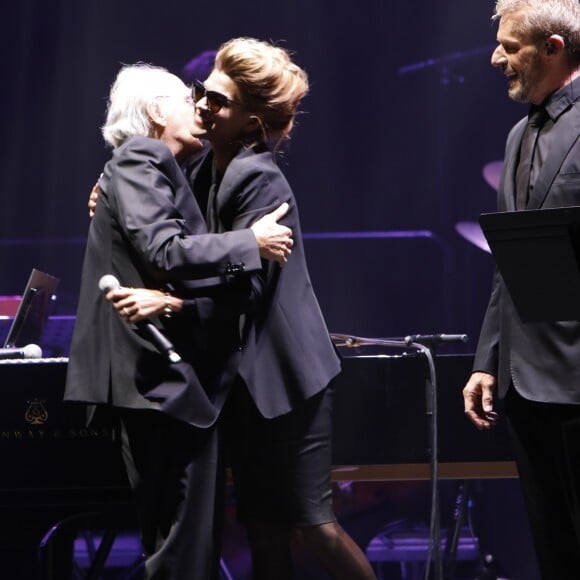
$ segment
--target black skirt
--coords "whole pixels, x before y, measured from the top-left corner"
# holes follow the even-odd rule
[[[245,386],[240,380],[233,388],[222,417],[222,426],[227,456],[232,470],[237,508],[237,516],[240,521],[263,521],[302,527],[327,523],[335,520],[332,508],[331,471],[332,449],[331,442],[333,389],[328,387],[316,395],[300,403],[289,413],[273,419],[266,419],[261,416]]]

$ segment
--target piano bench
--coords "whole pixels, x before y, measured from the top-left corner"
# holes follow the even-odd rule
[[[429,530],[423,526],[402,525],[398,521],[388,526],[370,541],[366,549],[366,556],[376,570],[378,580],[383,580],[382,569],[382,564],[389,562],[400,562],[401,580],[423,580],[425,573],[425,563],[428,557],[429,549]],[[463,562],[478,561],[480,555],[478,538],[472,536],[468,528],[461,528],[454,560]],[[441,530],[441,553],[443,558],[446,541],[447,530]]]
[[[73,514],[56,523],[46,532],[37,549],[38,565],[38,580],[73,580],[79,576],[88,580],[106,577],[106,572],[115,572],[115,578],[137,578],[133,574],[143,567],[142,551],[138,535],[132,528],[134,513],[124,513],[123,508],[118,508],[115,515],[102,512]]]

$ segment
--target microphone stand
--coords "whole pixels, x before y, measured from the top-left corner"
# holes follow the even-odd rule
[[[429,541],[429,547],[426,564],[425,580],[429,579],[431,560],[434,564],[434,580],[443,580],[443,566],[441,554],[441,525],[439,479],[438,436],[437,391],[435,360],[436,345],[446,343],[467,342],[468,338],[467,334],[420,334],[397,338],[367,338],[341,334],[330,334],[335,346],[344,346],[350,348],[354,348],[362,346],[381,346],[404,349],[410,347],[414,349],[416,353],[424,356],[428,366],[425,384],[426,406],[426,413],[428,420],[430,463],[431,495],[431,507]]]

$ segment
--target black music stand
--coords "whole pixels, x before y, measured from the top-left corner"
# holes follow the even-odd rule
[[[561,208],[482,214],[479,220],[500,273],[522,321],[529,322],[580,320],[580,206]]]
[[[22,347],[30,343],[39,343],[49,315],[50,305],[55,298],[55,293],[59,283],[59,279],[33,268],[25,288],[17,311],[4,342],[4,348]]]

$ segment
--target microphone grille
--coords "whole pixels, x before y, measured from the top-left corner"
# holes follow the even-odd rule
[[[28,359],[33,359],[42,358],[42,349],[38,345],[34,344],[28,344],[22,348],[23,358]]]
[[[120,283],[115,276],[108,274],[101,277],[98,283],[99,289],[104,292],[108,292],[116,288],[120,287]]]

